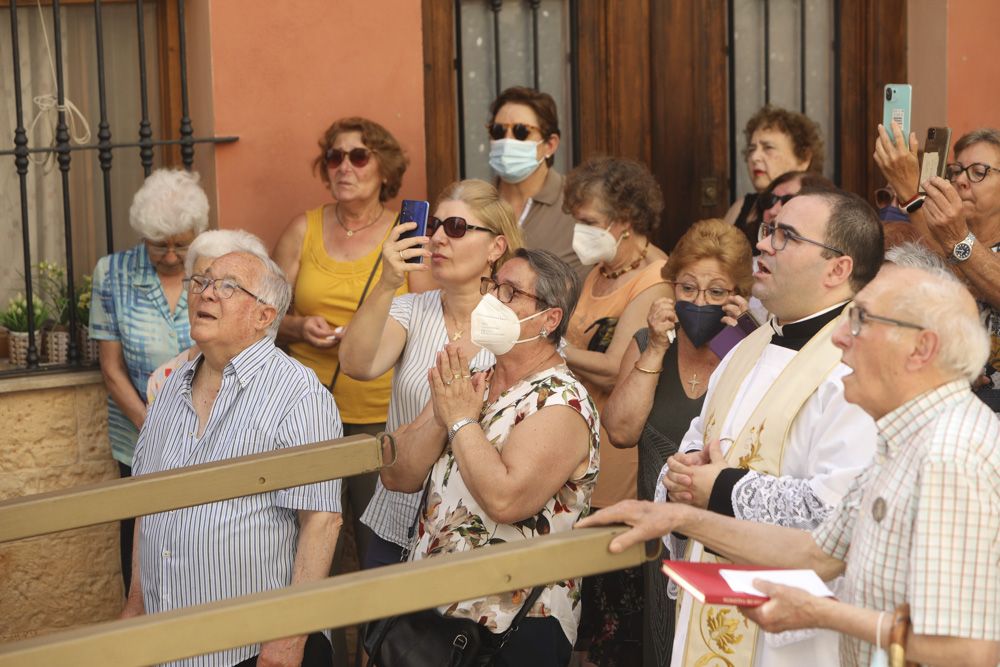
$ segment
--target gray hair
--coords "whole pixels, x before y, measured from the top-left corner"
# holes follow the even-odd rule
[[[954,146],[954,155],[956,156],[967,148],[975,144],[982,143],[988,143],[992,145],[1000,152],[1000,130],[993,128],[984,127],[973,130],[960,137]]]
[[[189,247],[184,263],[186,276],[192,275],[194,266],[201,257],[214,259],[233,252],[246,252],[256,256],[267,255],[266,248],[261,240],[255,235],[243,230],[209,230],[196,237]]]
[[[932,271],[945,270],[950,278],[954,279],[954,275],[947,270],[947,266],[941,258],[921,243],[913,241],[907,241],[892,247],[885,252],[885,261],[900,267],[906,267]]]
[[[903,257],[903,263],[898,265],[902,270],[919,271],[924,279],[913,281],[908,281],[906,287],[894,295],[894,309],[900,316],[913,323],[938,334],[939,340],[939,351],[936,364],[941,371],[966,379],[972,384],[981,374],[990,353],[990,338],[981,320],[973,297],[962,283],[945,267],[917,263],[922,255],[926,261],[926,256],[922,251]]]
[[[250,250],[233,251],[251,256],[259,260],[264,270],[258,278],[253,291],[261,302],[276,309],[277,313],[275,318],[268,330],[268,334],[272,339],[276,337],[281,320],[288,309],[292,298],[292,289],[282,269],[268,256],[266,252]]]
[[[536,276],[535,295],[548,306],[562,309],[562,318],[555,330],[548,333],[548,339],[557,345],[566,332],[568,324],[577,303],[581,288],[581,281],[575,270],[557,256],[549,251],[537,249],[522,248],[516,250],[513,257],[526,260]]]
[[[209,201],[199,184],[199,174],[180,170],[158,169],[149,176],[134,196],[129,212],[129,221],[132,228],[144,238],[160,242],[168,237],[193,231],[198,235],[208,227]]]

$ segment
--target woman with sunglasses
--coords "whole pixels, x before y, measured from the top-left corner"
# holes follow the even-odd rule
[[[417,228],[413,222],[396,225],[382,249],[382,271],[340,344],[343,373],[358,381],[369,381],[395,368],[386,429],[391,432],[416,418],[431,397],[425,374],[447,342],[460,349],[475,368],[487,368],[494,363],[493,354],[471,341],[471,314],[481,301],[481,279],[492,275],[523,243],[511,207],[499,197],[495,188],[482,180],[466,180],[449,185],[441,194],[432,218],[427,223],[427,236],[399,239],[402,233]],[[371,567],[398,562],[409,543],[409,532],[419,504],[419,494],[390,493],[379,483],[373,499],[360,519],[375,533],[361,565]],[[414,275],[430,275],[440,288],[418,294],[398,295],[400,288]],[[420,257],[420,263],[405,261]]]
[[[896,124],[889,128],[879,126],[874,155],[875,161],[905,207],[909,209],[910,221],[922,242],[951,264],[954,271],[967,282],[979,303],[981,312],[992,339],[992,351],[983,376],[977,385],[978,394],[996,411],[1000,412],[1000,279],[1000,186],[1000,129],[980,128],[963,135],[954,145],[954,161],[946,165],[946,179],[934,178],[919,184],[918,140],[915,133],[911,133],[908,144]],[[920,185],[926,193],[926,199],[916,208]]]
[[[723,314],[732,318],[743,312],[752,282],[750,245],[741,232],[717,218],[696,222],[679,240],[663,269],[663,277],[671,287],[669,297],[656,300],[646,314],[646,325],[629,340],[615,382],[615,387],[601,412],[602,422],[612,445],[638,452],[639,467],[637,492],[639,500],[652,500],[660,471],[669,456],[675,453],[692,419],[700,414],[709,378],[721,360],[707,342],[724,328]],[[643,566],[642,593],[635,609],[641,609],[642,655],[628,664],[658,667],[670,664],[674,627],[673,602],[667,597],[667,582],[656,561]],[[606,453],[615,449],[607,446],[602,452],[602,469]],[[735,320],[727,318],[726,323],[735,324]]]
[[[789,171],[822,173],[824,148],[818,125],[804,114],[768,105],[759,110],[748,120],[744,132],[747,144],[744,151],[747,169],[754,191],[733,203],[724,218],[726,222],[734,224],[745,233],[752,247],[756,242],[756,229],[751,229],[756,213],[755,207],[759,194],[778,176]]]
[[[555,154],[559,146],[560,136],[556,103],[550,95],[531,88],[516,86],[504,90],[490,105],[490,121],[486,124],[490,142],[489,165],[498,178],[497,187],[501,198],[511,205],[523,233],[526,247],[550,250],[573,267],[582,280],[589,270],[572,250],[574,221],[563,209],[564,178],[553,166]]]
[[[583,283],[580,297],[569,323],[564,354],[569,367],[584,385],[601,410],[617,377],[620,361],[634,333],[642,326],[652,302],[670,293],[661,273],[668,256],[650,242],[664,204],[660,188],[645,165],[623,158],[592,158],[571,171],[566,178],[565,208],[576,219],[573,246],[582,263],[593,266]],[[588,651],[588,659],[598,665],[633,664],[641,659],[641,568],[625,570],[583,579],[583,617],[577,651]],[[635,449],[604,448],[601,453],[601,473],[592,499],[595,510],[635,496],[638,459]],[[602,433],[602,445],[608,441]]]

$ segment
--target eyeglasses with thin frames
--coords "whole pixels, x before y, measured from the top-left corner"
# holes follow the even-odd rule
[[[960,174],[965,173],[970,183],[977,183],[982,181],[986,178],[990,171],[1000,172],[1000,169],[984,163],[974,163],[964,166],[960,163],[948,163],[945,169],[945,175],[948,181],[955,182]]]
[[[494,293],[498,300],[506,304],[510,304],[516,294],[518,294],[533,299],[541,306],[547,306],[547,303],[535,295],[520,289],[509,283],[498,283],[492,278],[483,276],[481,279],[480,291],[483,296],[489,293]]]
[[[179,245],[171,243],[160,243],[146,239],[146,245],[147,251],[149,255],[157,257],[162,257],[173,251],[177,256],[182,257],[186,255],[190,247],[190,244],[183,245]]]
[[[670,281],[684,301],[695,302],[702,293],[705,293],[705,300],[708,304],[715,305],[722,305],[730,295],[734,293],[734,290],[715,286],[702,289],[695,284],[687,282]]]
[[[863,326],[870,322],[876,322],[888,325],[919,330],[923,330],[924,327],[911,323],[886,317],[871,314],[863,307],[856,305],[852,305],[848,311],[849,322],[851,335],[855,337],[859,335]]]
[[[841,257],[847,254],[839,249],[803,236],[799,234],[790,227],[784,224],[768,223],[761,223],[759,229],[758,237],[760,241],[770,236],[770,243],[773,250],[777,251],[781,251],[785,249],[789,240],[808,243],[825,249],[835,253]]]
[[[244,287],[234,280],[227,278],[219,278],[213,279],[203,275],[196,274],[183,280],[185,287],[189,289],[192,293],[199,294],[203,293],[211,284],[215,292],[220,298],[227,299],[231,298],[236,290],[241,290],[261,303],[267,305],[265,301],[255,294]]]

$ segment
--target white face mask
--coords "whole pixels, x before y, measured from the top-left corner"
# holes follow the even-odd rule
[[[572,247],[582,264],[591,265],[600,262],[610,263],[615,257],[622,237],[616,239],[608,230],[595,226],[577,223],[574,229]]]
[[[537,159],[537,146],[545,142],[522,141],[508,138],[490,141],[489,165],[502,180],[509,183],[518,183],[529,177],[546,158]]]
[[[471,314],[471,341],[498,356],[505,354],[517,344],[527,342],[541,338],[542,334],[521,340],[517,340],[520,333],[520,323],[527,321],[547,312],[548,308],[519,320],[516,313],[492,294],[486,294]]]

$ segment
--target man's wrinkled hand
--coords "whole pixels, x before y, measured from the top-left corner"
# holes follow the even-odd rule
[[[615,537],[609,545],[609,552],[620,553],[631,546],[661,537],[673,531],[680,522],[687,508],[666,503],[653,503],[648,501],[626,500],[611,506],[583,519],[575,525],[580,528],[595,527],[622,524],[628,525],[630,529],[624,533]]]
[[[306,636],[298,636],[270,641],[262,644],[260,653],[257,660],[257,667],[300,667],[302,662],[306,640]]]

